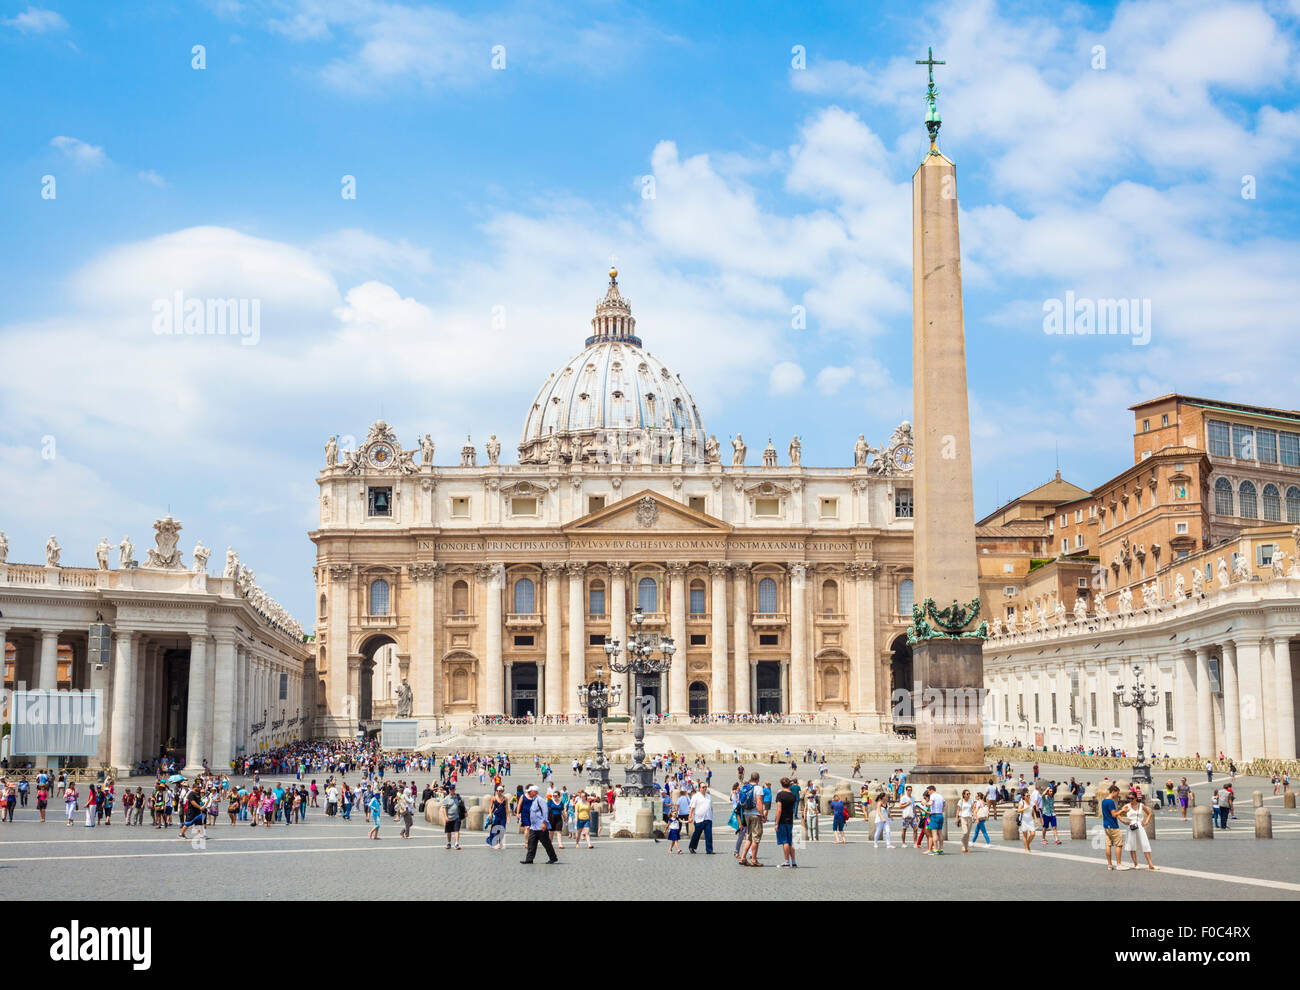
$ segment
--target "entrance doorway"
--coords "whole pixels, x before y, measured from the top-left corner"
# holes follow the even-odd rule
[[[374,674],[376,666],[376,655],[383,646],[395,645],[395,640],[386,635],[378,635],[371,638],[361,645],[360,652],[363,658],[359,666],[359,677],[357,701],[359,722],[368,722],[374,719]],[[268,718],[275,719],[277,714],[269,714]],[[259,719],[261,713],[255,713]]]
[[[696,681],[689,685],[688,699],[689,703],[689,716],[694,717],[706,716],[709,712],[708,705],[708,687],[702,682]]]
[[[777,715],[782,714],[781,663],[776,661],[759,661],[756,666],[756,681],[757,695],[754,701],[754,709],[757,714],[768,714]]]
[[[656,716],[663,713],[661,690],[661,677],[658,673],[647,675],[635,675],[636,694],[648,700],[638,702],[634,700],[634,704],[640,704],[644,706],[643,711],[646,716]]]
[[[916,700],[913,696],[915,689],[912,651],[905,635],[899,635],[891,645],[890,677],[891,695],[889,703],[895,731],[910,735],[915,735],[915,718],[913,705]]]
[[[538,713],[538,686],[539,678],[537,664],[515,662],[512,668],[511,701],[511,715],[515,718],[521,718]]]

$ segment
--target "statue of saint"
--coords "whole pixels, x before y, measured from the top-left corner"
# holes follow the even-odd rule
[[[422,464],[427,465],[432,465],[434,460],[435,446],[430,434],[426,433],[420,443],[420,447],[422,455]]]
[[[801,443],[797,434],[791,440],[788,450],[791,466],[800,466],[801,460]]]
[[[331,436],[325,446],[326,461],[328,468],[336,467],[338,462],[338,447],[335,436]]]
[[[8,547],[9,549],[8,541],[3,531],[0,531],[0,563],[5,563],[7,560]]]
[[[711,434],[706,438],[705,447],[706,463],[720,463],[720,446],[715,434]]]
[[[228,546],[225,561],[225,568],[223,574],[223,578],[236,578],[238,573],[238,555],[231,546]]]
[[[397,693],[396,714],[398,718],[410,718],[413,706],[413,692],[407,680],[404,677]]]
[[[733,452],[733,467],[744,466],[747,447],[743,441],[742,436],[738,433],[732,442]]]
[[[96,547],[96,558],[98,569],[105,570],[109,570],[109,561],[108,556],[111,546],[104,536]]]
[[[206,567],[210,552],[202,543],[201,540],[197,542],[193,552],[193,571],[196,573],[206,573]]]
[[[54,567],[60,566],[60,558],[61,548],[52,534],[48,539],[45,547],[47,566]]]
[[[123,568],[132,567],[135,563],[133,555],[134,551],[134,546],[128,536],[124,536],[119,546],[119,566]]]
[[[866,443],[864,434],[860,434],[854,447],[854,463],[855,467],[866,467],[868,457],[871,447]]]
[[[492,434],[486,446],[486,451],[488,455],[490,465],[497,465],[499,462],[499,458],[501,450],[501,445],[495,434]],[[577,439],[578,453],[574,458],[579,461],[581,453],[581,440]]]

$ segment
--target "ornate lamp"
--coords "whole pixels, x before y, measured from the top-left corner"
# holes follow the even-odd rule
[[[671,637],[661,636],[657,638],[642,631],[645,616],[639,604],[632,617],[633,630],[625,647],[616,640],[606,641],[605,650],[610,668],[617,673],[631,672],[636,678],[636,710],[634,722],[634,746],[633,763],[626,771],[626,781],[623,788],[625,794],[641,797],[654,796],[653,768],[645,765],[644,736],[644,705],[640,691],[640,676],[662,673],[670,668],[676,647]]]

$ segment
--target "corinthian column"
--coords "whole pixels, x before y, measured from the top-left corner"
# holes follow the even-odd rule
[[[670,577],[670,634],[676,646],[676,652],[673,657],[669,674],[668,711],[676,715],[686,715],[689,711],[687,672],[686,594],[685,577],[687,561],[671,561],[667,564]]]
[[[116,637],[112,689],[111,728],[111,762],[121,777],[129,776],[131,767],[131,744],[134,734],[134,727],[131,711],[135,688],[135,669],[138,633],[119,630]]]
[[[213,718],[213,746],[211,764],[213,771],[220,772],[229,770],[234,748],[236,645],[233,634],[223,634],[216,636],[215,649],[215,678],[212,704]]]
[[[751,694],[751,673],[749,655],[749,634],[750,628],[748,602],[748,595],[751,567],[750,563],[738,562],[731,565],[733,577],[733,688],[735,698],[734,711],[747,714],[753,711],[754,699]]]
[[[1216,752],[1214,733],[1213,699],[1209,665],[1210,655],[1210,647],[1196,647],[1196,684],[1197,732],[1196,751],[1213,759]]]
[[[558,714],[563,710],[562,639],[561,594],[561,579],[564,572],[564,564],[557,562],[547,562],[543,567],[545,578],[545,641],[546,645],[545,664],[545,696],[542,714]]]
[[[791,713],[796,714],[809,713],[808,689],[810,676],[807,636],[806,592],[806,564],[797,562],[789,565],[790,579],[790,603],[791,617],[790,624],[791,646]]]
[[[569,581],[569,627],[566,689],[562,710],[568,713],[581,713],[578,707],[577,694],[578,687],[585,682],[585,653],[586,649],[585,612],[586,606],[584,588],[585,564],[581,562],[570,562],[567,566]]]
[[[202,771],[202,762],[205,755],[203,751],[205,732],[205,715],[207,708],[206,687],[207,681],[206,634],[191,634],[187,714],[186,719],[186,755],[184,772],[188,775]]]
[[[626,650],[627,638],[627,614],[626,583],[628,571],[628,564],[623,562],[613,562],[608,565],[610,573],[610,601],[608,605],[611,621],[611,638],[618,641]],[[627,673],[619,674],[610,671],[610,684],[617,682],[623,684],[623,692],[619,703],[614,709],[615,714],[626,715],[630,712],[631,697]]]
[[[505,564],[497,563],[480,568],[479,575],[481,580],[486,580],[486,594],[485,625],[486,643],[485,698],[479,713],[486,714],[505,714],[503,653],[502,648],[502,600],[505,584]]]
[[[1236,644],[1230,641],[1222,645],[1221,675],[1223,695],[1226,746],[1226,757],[1242,761],[1241,712],[1237,671],[1237,653]]]
[[[725,561],[711,561],[709,565],[712,595],[711,610],[711,687],[709,696],[711,713],[724,713],[732,711],[728,689],[727,620],[726,590],[728,566]]]
[[[1274,657],[1277,704],[1277,743],[1274,757],[1285,760],[1294,760],[1297,754],[1296,747],[1295,717],[1290,645],[1289,639],[1284,636],[1274,640]]]

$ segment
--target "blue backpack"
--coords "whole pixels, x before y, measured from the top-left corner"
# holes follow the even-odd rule
[[[747,784],[741,789],[740,800],[741,811],[747,814],[756,812],[755,786],[752,784]]]

